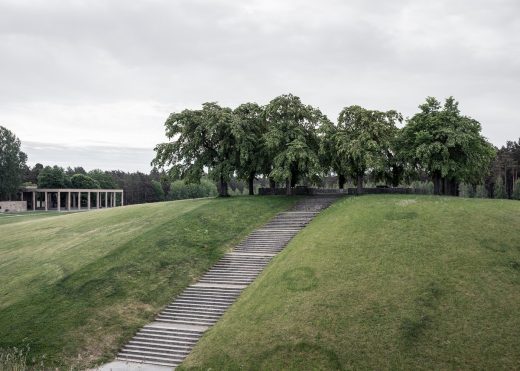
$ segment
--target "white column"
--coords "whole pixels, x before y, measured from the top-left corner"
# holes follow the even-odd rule
[[[124,200],[123,202],[124,198],[124,194],[122,190],[121,192],[121,206],[124,206]]]
[[[116,206],[116,201],[115,192],[112,192],[112,203],[111,201],[112,207],[114,207]]]
[[[45,211],[48,211],[48,200],[47,191],[45,191],[44,193],[45,195],[45,199],[44,197],[45,203]]]
[[[89,190],[87,199],[88,203],[88,209],[89,211],[91,207],[90,203],[91,205],[91,195]]]
[[[60,211],[61,211],[61,193],[62,192],[58,191],[57,196],[57,210]]]
[[[35,211],[36,207],[36,195],[34,191],[32,193],[32,203],[33,211]]]
[[[96,204],[98,210],[100,207],[100,193],[98,190],[96,198]]]
[[[105,208],[108,208],[108,192],[105,192]]]
[[[78,194],[77,205],[78,203],[78,210],[81,210],[81,192],[77,192]]]
[[[69,192],[71,191],[67,192],[67,210],[70,211],[71,205],[71,192]]]

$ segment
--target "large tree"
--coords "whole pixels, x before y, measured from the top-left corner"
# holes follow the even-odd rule
[[[70,186],[70,178],[66,174],[63,168],[56,165],[52,167],[47,166],[41,170],[38,176],[38,188],[65,188]]]
[[[14,133],[2,126],[0,126],[0,200],[5,199],[10,199],[13,194],[16,193],[22,181],[22,177],[26,164],[27,157],[25,153],[21,151],[21,143]]]
[[[362,192],[365,173],[370,170],[376,173],[384,172],[387,168],[392,154],[392,144],[397,130],[396,123],[402,121],[402,116],[394,110],[384,112],[375,110],[370,110],[354,105],[344,108],[340,113],[336,131],[332,137],[331,152],[337,163],[341,164],[342,171],[346,171],[356,179],[358,193]]]
[[[81,173],[79,173],[72,175],[70,179],[71,187],[71,188],[82,189],[97,189],[101,188],[99,182],[91,177]]]
[[[201,110],[185,110],[179,113],[172,113],[168,118],[165,124],[166,130],[166,135],[170,142],[158,144],[155,148],[156,154],[153,164],[161,167],[172,165],[171,173],[189,182],[199,182],[207,167],[208,175],[219,184],[219,196],[228,196],[228,182],[235,169],[237,160],[237,152],[235,140],[232,130],[233,113],[231,109],[222,107],[215,103],[204,103]]]
[[[339,189],[343,189],[346,182],[348,171],[346,164],[338,154],[337,149],[339,130],[338,126],[334,124],[331,121],[327,120],[322,123],[319,129],[320,144],[319,155],[322,166],[326,172],[333,171],[337,176]]]
[[[319,156],[319,143],[317,130],[321,123],[328,119],[319,110],[308,105],[304,105],[299,97],[289,94],[280,96],[272,100],[266,107],[266,117],[268,130],[265,136],[267,148],[273,162],[272,170],[269,176],[280,182],[285,181],[287,194],[291,194],[291,189],[303,178],[315,179],[321,171]]]
[[[241,105],[234,110],[233,133],[236,139],[237,152],[238,156],[238,164],[236,169],[238,178],[248,181],[249,196],[254,194],[254,183],[255,177],[259,174],[263,174],[268,175],[270,171],[270,160],[265,141],[265,135],[267,131],[267,121],[265,120],[264,109],[255,103],[246,103]]]
[[[479,183],[487,173],[491,162],[495,156],[495,149],[481,134],[481,124],[470,117],[461,115],[458,104],[453,97],[447,98],[442,106],[438,100],[432,97],[428,97],[425,103],[419,106],[421,111],[408,120],[407,124],[401,131],[398,145],[401,157],[418,170],[426,172],[434,182],[434,194],[445,194],[458,195],[458,182]]]

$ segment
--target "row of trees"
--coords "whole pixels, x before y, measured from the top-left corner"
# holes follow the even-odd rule
[[[296,184],[318,183],[322,177],[332,173],[337,174],[339,187],[343,188],[347,178],[354,179],[360,192],[365,178],[369,173],[372,178],[394,186],[413,180],[424,174],[434,182],[434,194],[457,194],[460,181],[475,185],[482,183],[495,156],[495,148],[482,136],[479,122],[461,114],[456,101],[451,96],[442,104],[431,96],[419,107],[420,111],[408,120],[402,129],[397,126],[403,122],[403,116],[394,110],[386,111],[369,110],[356,105],[344,108],[335,124],[317,108],[303,104],[299,97],[290,94],[277,97],[264,107],[254,103],[245,103],[233,110],[214,103],[205,103],[200,110],[187,110],[169,115],[165,125],[168,142],[155,146],[156,156],[152,163],[159,167],[170,167],[170,175],[196,183],[205,172],[219,184],[219,196],[228,196],[228,182],[235,176],[248,182],[249,193],[253,194],[254,179],[261,176],[268,177],[272,188],[277,183],[284,183],[288,194]]]

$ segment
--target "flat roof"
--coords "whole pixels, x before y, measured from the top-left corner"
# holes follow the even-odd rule
[[[122,192],[125,190],[121,189],[90,189],[68,188],[57,188],[59,189],[52,188],[33,188],[29,187],[27,188],[22,188],[19,190],[26,192]]]

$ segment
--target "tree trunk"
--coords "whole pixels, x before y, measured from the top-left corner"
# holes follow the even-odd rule
[[[339,189],[344,189],[344,186],[346,182],[346,179],[344,175],[342,174],[338,174],[338,183]]]
[[[219,198],[220,197],[227,197],[229,196],[228,191],[228,185],[223,176],[220,177]]]
[[[254,195],[254,184],[255,174],[253,173],[252,172],[249,176],[248,181],[249,191],[249,195]]]
[[[441,185],[442,179],[440,173],[436,172],[434,172],[432,181],[433,179],[434,189],[434,194],[436,195],[440,195],[441,193]]]
[[[291,194],[291,180],[292,179],[288,178],[286,180],[286,195],[290,196]]]
[[[269,179],[269,184],[271,189],[273,193],[274,194],[276,187],[276,183],[274,179],[270,178]]]
[[[363,174],[358,174],[357,177],[357,185],[356,183],[357,189],[357,194],[359,195],[363,193],[363,178],[364,178]]]

